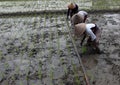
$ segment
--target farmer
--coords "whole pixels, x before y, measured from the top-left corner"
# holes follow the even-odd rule
[[[70,15],[70,19],[75,13],[78,13],[78,5],[74,3],[70,3],[68,6],[67,16],[67,20],[68,19]]]
[[[76,24],[81,23],[85,23],[86,19],[87,19],[88,13],[85,11],[79,11],[79,12],[73,15],[71,19],[71,23],[72,27]]]
[[[85,22],[88,16],[88,13],[85,11],[79,11],[78,14],[84,18],[83,22]]]
[[[75,27],[75,35],[78,36],[84,35],[84,36],[80,44],[81,44],[81,47],[87,35],[89,36],[88,40],[87,41],[87,45],[89,46],[93,46],[93,47],[96,51],[97,53],[101,53],[101,52],[98,46],[99,44],[99,40],[101,33],[101,29],[98,28],[96,24],[92,23],[87,23],[89,24],[83,23],[78,23],[80,24],[76,24]]]

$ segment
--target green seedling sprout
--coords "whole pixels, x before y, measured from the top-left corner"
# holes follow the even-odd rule
[[[52,43],[50,43],[51,45],[50,44],[51,47],[49,49],[50,53],[49,57],[50,55],[49,60],[51,60],[52,56],[52,50],[53,52],[52,45],[53,47]],[[50,42],[52,42],[52,33],[51,29],[53,28],[48,29],[50,30],[49,33],[50,31],[49,35],[50,33],[49,40],[50,38]],[[50,20],[51,22],[51,17],[50,19],[51,15],[49,12],[48,17]]]
[[[38,71],[38,76],[42,81],[42,62],[40,60]],[[41,34],[42,38],[41,41],[42,39],[41,44],[40,46],[43,48],[43,35],[44,37],[43,33]],[[41,15],[40,18],[41,19],[42,19]],[[42,55],[42,51],[40,51],[41,53]],[[41,55],[38,56],[43,57]],[[41,24],[40,23],[40,25],[41,25]],[[38,60],[39,60],[39,59],[38,58]]]
[[[63,81],[61,79],[60,84],[60,85],[64,85]]]
[[[42,70],[41,67],[42,69],[42,64],[40,62],[39,64],[38,72],[38,76],[41,80],[42,78]]]
[[[64,67],[63,66],[65,74],[67,74],[68,73],[67,68],[67,66],[65,64]]]
[[[60,42],[58,32],[58,28],[56,28],[57,30],[56,31],[56,35],[58,47],[58,51],[57,52],[59,56],[60,53]],[[58,23],[57,14],[56,16],[55,14],[55,20],[56,26]]]
[[[70,48],[69,48],[67,43],[66,42],[66,46],[68,51],[68,56],[70,56]],[[64,70],[66,75],[68,72],[67,67],[68,66],[64,65]],[[67,41],[67,35],[64,34],[66,41]]]
[[[72,60],[71,64],[72,63],[74,75],[75,75],[75,82],[79,85],[80,85],[79,75],[78,77],[77,74],[78,76],[77,71],[77,66],[76,68],[75,63],[74,65]]]
[[[90,81],[94,81],[95,79],[93,74],[89,71],[88,70],[87,74],[90,78]]]
[[[51,68],[49,76],[51,78],[51,82],[50,85],[53,85],[53,79],[54,77],[53,72],[53,68]]]
[[[81,51],[82,49],[82,53],[86,53],[87,51],[87,47],[86,46],[82,46]]]
[[[28,69],[24,70],[26,71],[26,75],[27,85],[29,85],[29,66]]]
[[[77,84],[77,85],[81,85],[80,84],[79,76],[75,76],[75,80]]]
[[[3,54],[1,50],[0,53],[0,61],[3,57]]]
[[[20,85],[23,85],[22,81],[20,81]]]

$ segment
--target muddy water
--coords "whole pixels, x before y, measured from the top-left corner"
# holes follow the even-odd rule
[[[120,27],[120,17],[119,19],[120,15],[118,14],[103,14],[103,16],[100,16],[98,15],[94,17],[94,15],[92,15],[94,19],[92,20],[96,20],[98,25],[102,28],[102,35],[100,41],[100,46],[99,46],[101,50],[105,52],[104,54],[98,55],[93,55],[95,54],[87,56],[86,56],[82,59],[86,61],[85,65],[88,69],[92,69],[90,70],[89,71],[93,73],[94,77],[93,78],[95,85],[119,85],[120,81],[119,79],[120,77],[119,72],[120,74],[120,59],[119,61],[120,55],[120,37],[119,33]],[[93,58],[91,61],[91,57]],[[93,63],[94,61],[94,65]]]
[[[0,85],[53,85],[51,84],[58,85],[79,85],[76,81],[76,75],[80,78],[80,82],[84,85],[84,83],[82,77],[83,75],[81,71],[78,59],[76,56],[73,45],[70,38],[65,20],[65,15],[51,15],[43,16],[39,15],[41,16],[29,16],[31,17],[26,16],[10,17],[4,18],[0,18]],[[120,14],[93,14],[95,15],[90,15],[88,19],[88,22],[96,21],[97,25],[102,29],[102,35],[100,41],[100,49],[105,52],[102,54],[97,54],[89,53],[85,52],[82,57],[83,63],[87,71],[88,76],[90,79],[91,85],[119,85],[120,83],[120,37],[119,33],[120,27]],[[81,47],[79,44],[80,40],[78,38],[75,42],[78,49],[79,53],[81,53]]]

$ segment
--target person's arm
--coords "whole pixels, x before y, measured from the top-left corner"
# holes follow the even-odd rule
[[[86,30],[87,34],[91,37],[91,41],[94,41],[96,38],[96,36],[93,32],[91,28],[87,28]]]
[[[69,18],[70,10],[70,8],[68,8],[67,15],[67,20]]]
[[[83,43],[86,37],[86,34],[85,34],[80,44],[82,46]]]
[[[85,24],[87,17],[87,15],[85,15],[83,23],[84,22]]]
[[[77,13],[79,9],[77,3],[76,6],[76,11]]]

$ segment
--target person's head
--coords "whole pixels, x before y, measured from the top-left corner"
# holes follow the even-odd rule
[[[86,29],[86,24],[84,23],[78,23],[80,24],[76,24],[75,27],[75,35],[80,36],[84,34]]]
[[[75,8],[75,4],[74,3],[70,3],[68,6],[69,9],[74,9]]]
[[[71,23],[74,25],[81,23],[83,23],[84,19],[84,17],[77,14],[74,14],[71,19]]]

